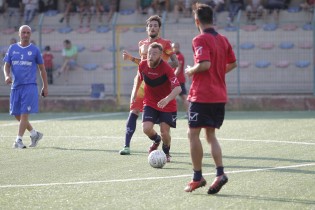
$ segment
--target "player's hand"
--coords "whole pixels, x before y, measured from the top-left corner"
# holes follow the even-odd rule
[[[131,55],[125,50],[123,50],[122,57],[123,55],[123,60],[130,60],[131,59]]]
[[[189,77],[191,77],[193,75],[192,68],[191,66],[187,65],[187,67],[185,69],[185,74]]]
[[[41,92],[41,96],[44,97],[48,96],[48,89],[46,88],[42,88]]]
[[[157,105],[159,108],[163,109],[169,102],[167,98],[164,98],[158,102]]]
[[[8,84],[12,84],[12,80],[11,76],[6,76],[5,79],[5,83]]]

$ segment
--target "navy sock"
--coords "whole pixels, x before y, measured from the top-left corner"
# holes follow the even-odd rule
[[[127,121],[126,128],[125,141],[125,145],[126,147],[130,147],[130,142],[133,135],[136,129],[136,126],[138,115],[134,114],[135,113],[130,113],[128,118]]]
[[[169,154],[170,148],[171,147],[163,144],[162,147],[162,149],[165,154]]]
[[[202,177],[202,171],[201,170],[199,171],[195,171],[194,169],[193,180],[194,181],[200,181]]]
[[[156,133],[154,136],[148,137],[156,143],[156,144],[160,142],[161,141],[161,137]]]
[[[222,166],[220,166],[216,168],[216,176],[220,176],[224,174],[224,167]]]

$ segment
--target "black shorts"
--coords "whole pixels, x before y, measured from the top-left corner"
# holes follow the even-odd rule
[[[202,103],[190,102],[189,109],[189,116],[188,123],[190,128],[202,128],[209,127],[220,128],[223,123],[225,114],[225,103]]]
[[[185,85],[185,83],[180,83],[181,88],[182,90],[180,94],[179,93],[180,96],[185,95],[187,95],[187,91]]]
[[[142,121],[143,122],[149,121],[155,124],[159,124],[162,122],[167,123],[170,127],[175,128],[176,128],[176,126],[177,112],[165,112],[159,111],[149,106],[144,106],[143,110],[143,114]]]

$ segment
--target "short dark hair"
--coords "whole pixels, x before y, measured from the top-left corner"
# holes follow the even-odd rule
[[[163,46],[160,44],[156,42],[154,42],[150,44],[149,47],[150,48],[158,48],[162,53],[163,51]]]
[[[213,11],[211,7],[205,4],[200,3],[196,3],[195,6],[195,8],[193,12],[195,13],[201,24],[213,24]]]
[[[157,21],[160,28],[162,24],[161,19],[158,15],[153,15],[149,17],[146,21],[146,26],[148,26],[151,21]]]
[[[44,50],[45,48],[45,51],[50,51],[50,49],[51,49],[49,45],[45,46]]]
[[[67,40],[64,41],[65,44],[71,44],[71,41],[67,39]]]

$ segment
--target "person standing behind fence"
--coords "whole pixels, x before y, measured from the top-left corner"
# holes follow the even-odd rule
[[[184,56],[180,51],[180,47],[179,43],[175,42],[177,43],[172,43],[172,47],[174,52],[175,52],[179,64],[178,67],[173,69],[178,80],[180,84],[182,90],[180,94],[179,95],[181,98],[183,102],[185,113],[186,111],[185,118],[188,118],[187,114],[188,110],[188,106],[189,104],[187,100],[187,91],[185,85],[186,80],[185,75],[184,68],[185,60]]]
[[[237,66],[234,52],[231,45],[226,37],[218,33],[213,27],[213,10],[208,5],[202,4],[196,4],[196,9],[194,10],[195,24],[200,34],[193,38],[192,45],[194,56],[194,67],[187,66],[185,70],[186,74],[193,79],[189,92],[188,97],[190,104],[189,109],[188,132],[188,136],[190,143],[190,151],[193,169],[193,180],[185,187],[184,191],[191,192],[198,188],[206,185],[206,181],[202,175],[202,170],[203,148],[200,139],[200,132],[204,127],[206,139],[211,148],[210,152],[214,161],[216,168],[216,178],[208,190],[208,194],[214,194],[220,191],[221,187],[227,183],[228,179],[224,172],[221,148],[215,134],[215,129],[219,129],[223,123],[225,112],[225,105],[227,101],[227,93],[225,79],[225,75]]]
[[[20,25],[21,17],[22,0],[6,0],[7,14],[7,27],[12,28],[10,27],[14,27],[17,31],[18,28],[18,25]],[[13,24],[11,23],[14,22]]]
[[[5,83],[11,85],[10,104],[10,114],[15,116],[15,118],[19,121],[18,132],[16,139],[12,147],[21,149],[26,148],[22,140],[24,134],[26,130],[30,131],[31,144],[28,146],[33,147],[37,146],[38,142],[43,136],[43,134],[35,130],[29,122],[29,114],[36,113],[38,112],[38,92],[36,80],[37,80],[37,71],[39,68],[43,86],[41,90],[41,95],[45,98],[48,94],[48,90],[47,75],[40,50],[34,45],[30,43],[31,29],[27,24],[20,27],[19,32],[20,42],[11,45],[6,54],[4,60],[4,69]]]
[[[53,61],[54,57],[50,50],[50,46],[48,46],[50,45],[46,46],[44,50],[43,57],[45,68],[47,72],[48,84],[53,84]]]

